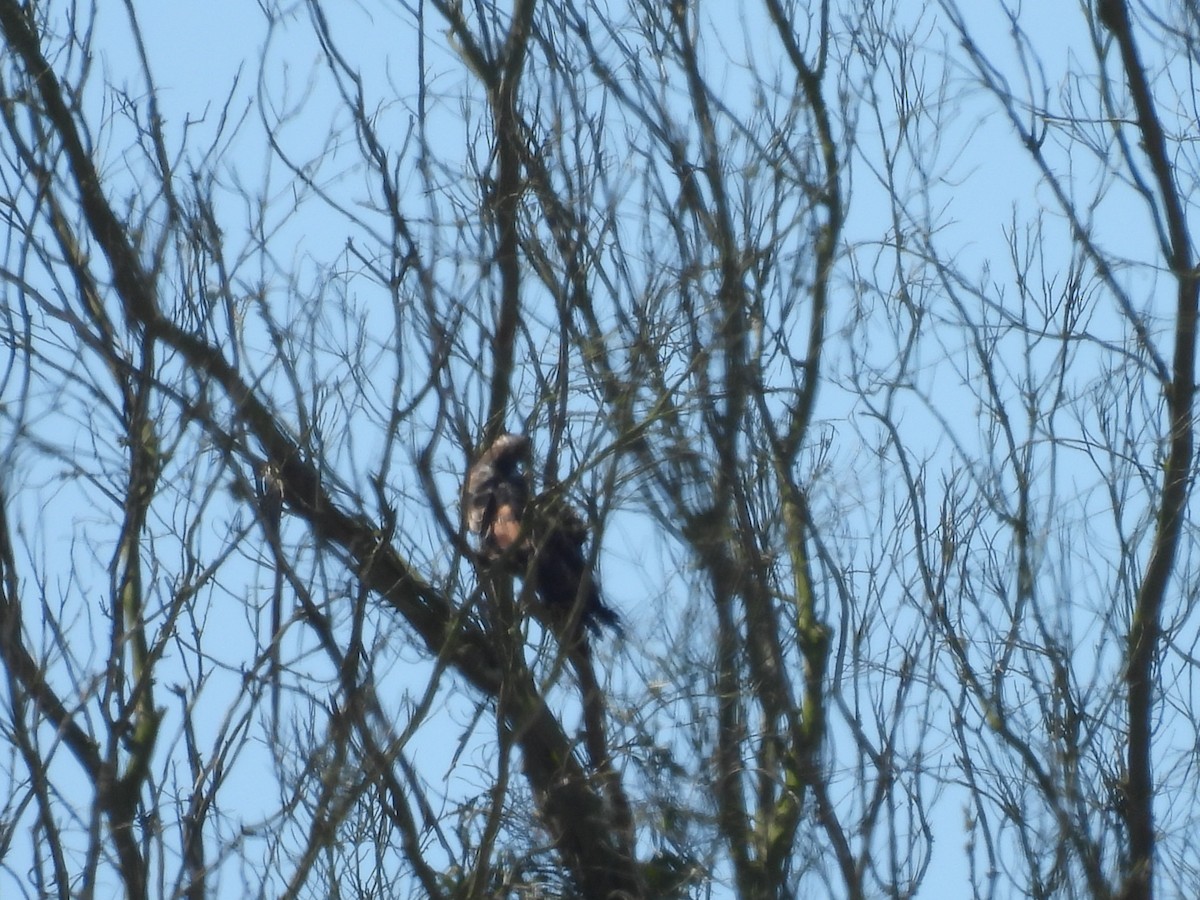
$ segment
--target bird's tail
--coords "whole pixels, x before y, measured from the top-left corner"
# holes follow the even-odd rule
[[[620,617],[614,610],[604,604],[597,586],[593,583],[591,592],[592,594],[584,611],[584,620],[593,634],[598,635],[602,633],[604,626],[610,629],[619,637],[624,637],[624,631]]]

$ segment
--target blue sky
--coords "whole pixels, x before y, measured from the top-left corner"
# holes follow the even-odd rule
[[[237,277],[248,289],[261,279],[285,316],[292,289],[335,291],[379,326],[375,337],[383,347],[392,321],[378,299],[344,247],[350,238],[362,240],[376,220],[365,208],[371,195],[324,66],[302,3],[269,25],[256,3],[135,2],[169,140],[181,140],[187,122],[190,155],[218,135],[223,108],[247,123],[228,140],[219,140],[218,177],[231,194],[242,185],[268,202],[267,222],[273,227],[269,262],[248,258]],[[1004,259],[1004,230],[1014,222],[1018,234],[1043,215],[1049,274],[1057,277],[1054,249],[1069,259],[1069,229],[993,101],[977,89],[951,38],[940,37],[931,12],[916,15],[914,33],[928,39],[927,88],[940,82],[941,49],[954,58],[946,118],[917,139],[942,151],[933,170],[901,172],[902,184],[915,188],[930,178],[941,206],[915,209],[949,242],[958,268],[998,294],[1013,287]],[[615,516],[608,528],[600,562],[604,588],[635,634],[628,645],[607,644],[601,654],[619,693],[645,673],[639,650],[665,646],[663,613],[679,605],[684,581],[672,575],[670,544],[646,518]],[[398,6],[339,4],[333,26],[343,48],[353,51],[381,132],[401,143],[415,112],[418,79],[415,34]],[[903,413],[915,455],[929,454],[931,476],[954,463],[944,422],[967,448],[989,440],[987,416],[976,402],[963,335],[947,330],[947,343],[922,345],[927,407],[915,403]],[[435,24],[426,49],[432,143],[449,169],[480,143],[478,97],[461,98],[465,78]],[[853,160],[842,289],[850,296],[854,264],[867,273],[879,262],[889,208],[869,165],[878,161],[877,136],[894,137],[888,121],[878,130],[864,117],[859,121],[862,156]],[[1155,255],[1145,209],[1119,189],[1095,208],[1095,234],[1131,261],[1121,274],[1136,301],[1155,311],[1166,299],[1152,269],[1139,262]],[[1023,12],[1051,95],[1072,96],[1067,64],[1090,53],[1075,6],[1042,4]],[[241,585],[234,580],[227,596],[216,596],[209,626],[229,629],[221,650],[228,671],[214,671],[205,689],[221,713],[223,693],[236,697],[241,666],[252,656],[253,611],[242,621],[227,615],[250,594],[260,598],[269,584]],[[476,700],[450,681],[444,684],[433,726],[421,730],[408,752],[435,784],[450,771],[449,753]],[[949,896],[965,882],[963,808],[949,787],[936,808],[933,872],[922,895]],[[831,359],[834,376],[822,394],[819,416],[837,440],[837,453],[869,455],[878,433],[851,392],[838,387],[848,358]],[[109,3],[97,19],[95,91],[107,82],[126,86],[135,105],[143,94],[121,7]],[[408,647],[384,614],[371,616],[382,644],[380,682],[399,686],[392,698],[397,716],[404,715],[407,685],[424,683],[428,662]],[[296,163],[322,162],[307,172],[366,224],[350,224],[302,187],[269,151],[258,115],[297,111],[277,133]],[[253,726],[254,735],[231,771],[244,809],[230,815],[252,821],[277,801],[276,787],[258,803],[257,786],[272,762]],[[447,807],[479,790],[489,776],[491,725],[477,726],[447,789]],[[139,172],[123,166],[125,131],[118,117],[97,149],[115,194],[137,182]],[[217,210],[230,250],[252,248],[254,210],[228,201]],[[1003,64],[1012,65],[1004,18],[972,8],[973,23]],[[1058,133],[1049,126],[1047,151],[1057,165],[1074,167],[1081,192],[1098,191],[1102,183],[1085,169],[1091,162],[1057,145]],[[18,494],[30,522],[45,502],[78,509],[77,495],[48,487]],[[427,539],[425,564],[442,573],[452,564],[432,526],[419,515],[408,523]],[[1110,341],[1125,340],[1125,326],[1115,309],[1095,311],[1092,332]],[[394,449],[396,498],[403,513],[416,495],[403,474],[408,448],[402,440]],[[381,435],[363,433],[342,458],[371,465],[383,447]],[[449,452],[437,474],[448,505],[454,501],[458,472]],[[862,503],[874,509],[894,486],[864,479]],[[464,286],[477,277],[473,261],[454,258],[455,247],[442,248]],[[832,314],[831,329],[852,333],[854,313],[849,302]],[[102,584],[104,558],[80,558],[84,593],[90,573]],[[1066,493],[1087,494],[1098,475],[1082,467]],[[847,498],[836,484],[819,497],[831,516]],[[263,362],[264,388],[287,394],[283,377]],[[890,352],[888,342],[863,335],[862,353]],[[222,896],[241,896],[236,874],[222,880]],[[305,659],[306,645],[300,635],[285,651]],[[955,750],[948,738],[931,743],[949,760]],[[614,164],[636,176],[637,158],[620,158]],[[207,727],[213,740],[225,723],[214,715]],[[269,345],[251,326],[247,344]],[[882,294],[870,299],[881,309],[896,299]],[[919,627],[900,614],[896,629]],[[381,352],[379,366],[403,366]],[[408,174],[400,181],[414,191],[420,183]],[[70,538],[56,535],[50,553]],[[261,571],[247,564],[231,571],[251,573]],[[406,195],[415,215],[423,203]],[[1094,623],[1080,621],[1080,632],[1088,634]],[[1085,367],[1081,380],[1100,374]]]

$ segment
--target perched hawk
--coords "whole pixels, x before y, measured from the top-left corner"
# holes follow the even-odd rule
[[[516,574],[534,578],[533,588],[541,602],[549,609],[563,614],[571,611],[586,580],[580,620],[595,633],[606,625],[620,632],[619,617],[603,603],[596,583],[590,576],[584,548],[588,534],[586,525],[577,512],[545,493],[531,499],[528,478],[521,467],[530,449],[527,436],[503,433],[468,471],[464,497],[467,528],[480,537],[481,554],[489,561],[506,559]]]
[[[467,526],[471,532],[480,536],[481,550],[486,559],[495,560],[510,549],[519,536],[522,518],[529,499],[528,483],[520,467],[529,450],[529,441],[524,435],[502,434],[481,456],[468,472],[464,498]]]

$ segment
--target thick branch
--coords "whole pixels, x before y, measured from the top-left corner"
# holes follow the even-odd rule
[[[1194,393],[1198,286],[1183,201],[1176,186],[1163,131],[1144,66],[1139,57],[1125,0],[1101,0],[1098,9],[1100,21],[1109,29],[1117,43],[1143,146],[1149,159],[1165,215],[1170,246],[1164,249],[1178,286],[1172,378],[1168,391],[1169,445],[1151,555],[1137,596],[1130,628],[1125,678],[1128,686],[1128,781],[1124,810],[1130,837],[1130,861],[1122,896],[1130,899],[1153,897],[1153,868],[1156,841],[1153,808],[1155,794],[1152,766],[1154,667],[1160,647],[1163,609],[1181,533],[1189,492],[1189,477],[1194,453],[1192,411]]]

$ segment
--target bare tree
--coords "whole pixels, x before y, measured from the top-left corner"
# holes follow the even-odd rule
[[[904,115],[897,131],[880,128],[879,184],[892,199],[895,236],[887,279],[865,279],[868,289],[890,297],[894,353],[862,353],[852,369],[891,470],[900,475],[905,591],[939,638],[927,676],[937,687],[957,756],[948,778],[968,791],[971,878],[976,895],[1146,897],[1195,891],[1192,818],[1173,802],[1192,762],[1177,753],[1176,730],[1192,731],[1194,718],[1185,699],[1193,684],[1190,513],[1197,281],[1185,196],[1195,173],[1187,148],[1195,99],[1174,87],[1195,64],[1195,13],[1104,2],[1084,5],[1077,19],[1052,23],[1008,5],[984,11],[943,3],[941,20],[960,49],[958,91],[1000,112],[1010,177],[1026,191],[996,190],[1008,205],[999,221],[977,226],[1003,236],[1000,247],[975,266],[947,241],[945,227],[955,215],[974,212],[946,200],[940,184],[963,177],[950,119],[922,123],[932,85],[894,49],[885,53]],[[942,446],[919,440],[910,427],[915,398]],[[964,422],[951,411],[965,407],[976,413]]]
[[[538,3],[260,4],[261,51],[197,110],[173,105],[166,67],[136,2],[114,8],[0,0],[0,175],[4,209],[0,507],[0,658],[3,674],[0,884],[28,896],[798,897],[912,897],[924,886],[980,896],[1143,897],[1195,893],[1192,428],[1197,281],[1188,200],[1194,182],[1196,13],[1102,0],[1049,32],[1035,10],[875,3]],[[478,475],[501,434],[527,435],[505,472],[506,519]],[[547,541],[568,552],[575,604],[547,588]],[[593,629],[614,609],[625,636]]]

